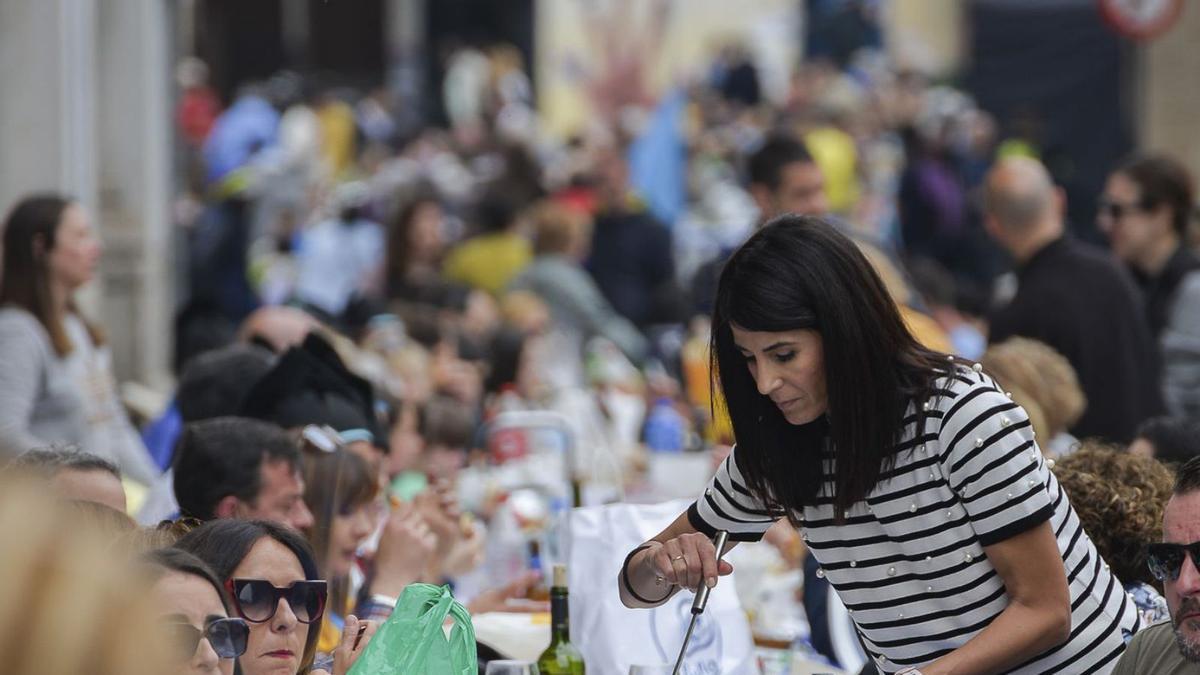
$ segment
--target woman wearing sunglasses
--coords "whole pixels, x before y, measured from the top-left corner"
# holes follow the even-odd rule
[[[340,644],[345,625],[358,589],[353,584],[351,573],[355,566],[359,548],[374,530],[376,524],[375,501],[378,491],[378,477],[366,460],[348,449],[336,432],[327,427],[309,426],[302,431],[300,445],[304,452],[304,501],[314,517],[314,523],[303,532],[315,552],[319,570],[329,583],[329,605],[325,614],[318,643],[318,662],[324,662]]]
[[[307,675],[312,669],[320,626],[327,602],[327,584],[319,578],[311,548],[303,538],[291,529],[270,522],[224,519],[207,523],[181,538],[176,547],[192,553],[209,564],[232,597],[234,610],[250,625],[246,651],[239,661],[242,675]],[[352,617],[347,617],[345,637],[335,654],[333,675],[344,675],[367,644],[373,631],[371,625],[359,638],[359,622]]]
[[[206,564],[192,554],[176,549],[161,549],[147,554],[143,557],[151,582],[150,595],[160,615],[160,620],[173,638],[171,648],[177,664],[175,672],[184,675],[232,675],[236,659],[246,651],[249,627],[245,619],[229,617],[230,607],[228,597]]]

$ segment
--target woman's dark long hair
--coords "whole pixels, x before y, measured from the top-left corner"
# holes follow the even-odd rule
[[[60,224],[65,211],[76,202],[57,194],[37,194],[23,198],[9,213],[4,225],[3,240],[3,256],[0,265],[0,305],[12,305],[22,308],[37,318],[48,334],[58,356],[62,357],[72,352],[73,346],[62,323],[62,318],[54,306],[51,289],[50,251],[54,248]],[[80,315],[93,341],[97,344],[103,344],[103,334]],[[73,301],[68,300],[68,309],[78,314]]]
[[[938,374],[949,371],[947,357],[923,348],[909,332],[882,281],[854,243],[821,218],[787,215],[774,219],[752,236],[727,262],[720,277],[714,309],[711,357],[714,377],[724,393],[738,445],[737,464],[752,491],[772,510],[782,510],[796,524],[798,510],[816,503],[822,488],[821,450],[803,428],[789,424],[773,402],[758,391],[745,360],[734,343],[731,326],[750,331],[778,332],[805,329],[816,331],[822,337],[828,406],[827,417],[836,466],[833,499],[837,516],[866,497],[892,465],[903,433],[906,407],[915,401],[920,412]]]
[[[333,452],[324,451],[303,440],[300,447],[306,448],[303,465],[305,485],[304,500],[314,517],[314,524],[304,533],[315,552],[319,569],[329,583],[328,608],[342,617],[347,611],[349,580],[346,574],[339,578],[333,576],[329,565],[332,531],[335,517],[347,514],[374,501],[378,491],[378,476],[366,460],[339,443]]]
[[[421,210],[429,205],[441,207],[441,202],[433,192],[428,190],[421,190],[400,209],[388,231],[385,269],[387,292],[389,298],[400,297],[409,283],[409,273],[411,268],[412,244],[411,240],[413,223]]]
[[[222,519],[209,522],[187,533],[176,543],[175,548],[191,553],[209,565],[221,582],[231,579],[234,571],[258,541],[269,536],[295,553],[307,580],[319,580],[320,576],[312,550],[306,540],[298,533],[284,526],[267,521],[230,519]],[[308,634],[299,672],[306,674],[313,664],[322,621],[315,621],[308,625]]]

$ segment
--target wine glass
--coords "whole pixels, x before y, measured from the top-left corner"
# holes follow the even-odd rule
[[[673,675],[673,665],[661,664],[659,665],[632,665],[629,671],[629,675]]]
[[[540,675],[537,665],[533,662],[520,660],[494,660],[487,663],[485,671],[485,675]]]

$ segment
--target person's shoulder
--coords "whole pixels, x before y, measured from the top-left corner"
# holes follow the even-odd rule
[[[1138,631],[1131,640],[1128,649],[1136,651],[1141,651],[1151,654],[1158,654],[1166,651],[1176,649],[1176,642],[1173,623],[1169,620],[1165,620]]]
[[[14,305],[6,305],[0,308],[0,331],[9,337],[18,336],[24,336],[30,338],[37,338],[45,332],[38,318],[25,309]]]
[[[1180,281],[1178,286],[1177,295],[1179,297],[1193,298],[1200,297],[1200,269],[1196,269],[1185,274]]]
[[[934,390],[940,397],[947,398],[952,400],[980,389],[998,390],[994,380],[983,371],[982,367],[968,360],[953,356],[947,356],[948,366],[946,370],[938,374],[934,380]]]
[[[1106,275],[1119,279],[1123,282],[1128,279],[1128,272],[1120,261],[1107,249],[1092,243],[1071,239],[1066,249],[1068,253],[1067,258],[1075,263],[1070,267],[1085,269],[1093,273]],[[1065,270],[1069,273],[1070,269]]]

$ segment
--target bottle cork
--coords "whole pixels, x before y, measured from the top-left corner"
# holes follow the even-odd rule
[[[553,581],[552,585],[555,587],[565,588],[568,586],[566,565],[560,564],[553,565]]]

